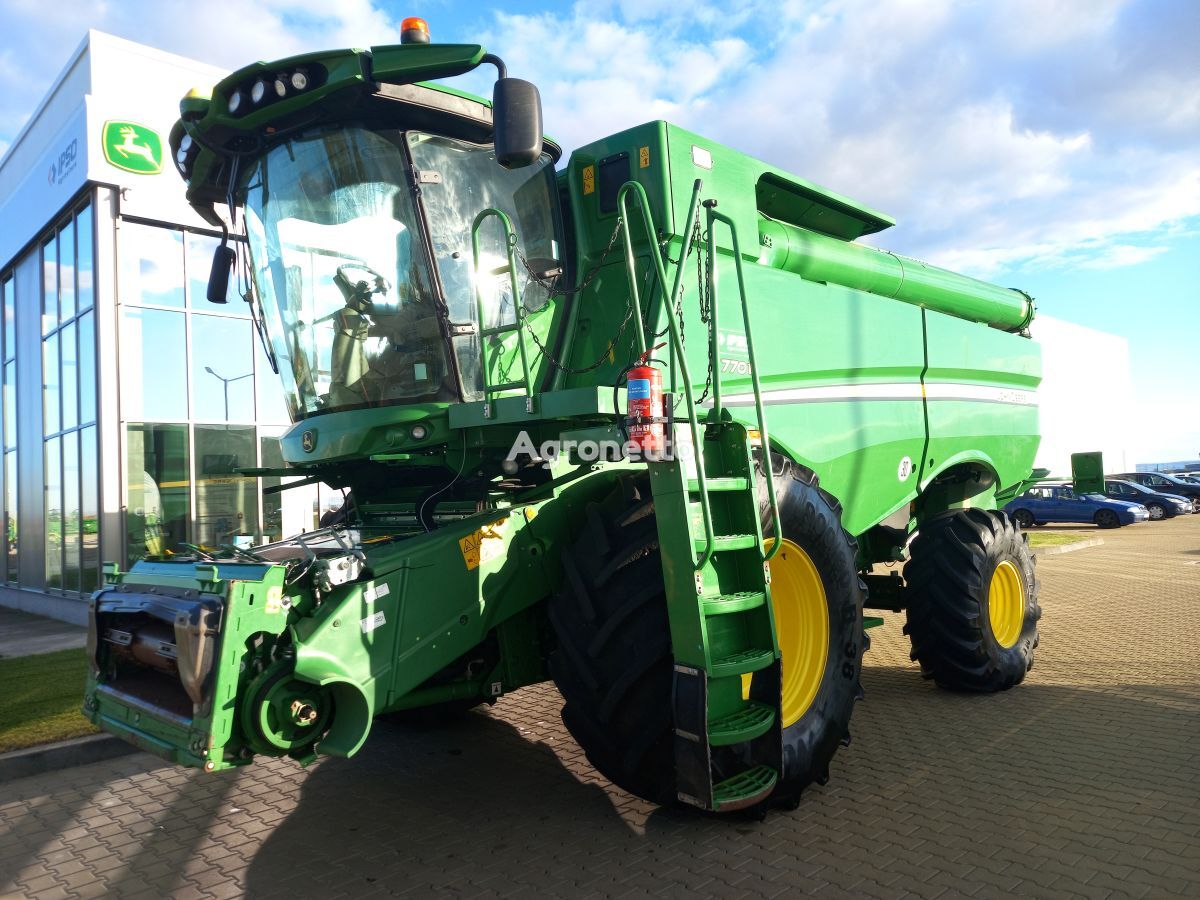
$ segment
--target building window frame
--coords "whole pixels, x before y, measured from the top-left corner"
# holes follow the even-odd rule
[[[141,425],[186,425],[189,480],[189,510],[185,525],[186,541],[194,541],[200,532],[199,485],[203,463],[197,453],[197,428],[253,428],[253,454],[242,466],[262,464],[262,439],[275,438],[292,426],[286,415],[286,404],[280,399],[278,411],[271,406],[271,398],[260,387],[263,380],[263,354],[259,352],[259,339],[249,309],[233,291],[228,306],[210,305],[199,287],[207,282],[208,260],[193,238],[203,238],[210,242],[221,239],[219,232],[134,216],[117,216],[117,271],[118,275],[115,310],[118,333],[124,336],[126,314],[133,310],[153,310],[182,314],[185,320],[183,352],[186,383],[186,416],[165,418],[144,415],[133,407],[122,388],[119,423],[124,459],[121,467],[122,489],[122,549],[125,560],[132,561],[131,511],[128,506],[131,488],[128,455],[129,429]],[[194,371],[196,325],[202,321],[217,319],[246,322],[250,371],[247,376],[250,393],[250,417],[216,418],[198,416],[195,398],[198,388]],[[144,251],[133,243],[146,227],[181,233],[180,248],[183,254],[183,305],[143,302],[139,293],[126,290],[120,280],[131,260]],[[260,541],[268,535],[262,478],[247,479],[256,496],[253,520],[245,520],[245,529]],[[119,380],[125,382],[126,372],[121,372]]]
[[[89,567],[84,542],[86,531],[85,510],[88,505],[96,511],[97,547],[99,523],[101,516],[98,474],[100,447],[85,447],[83,441],[98,442],[99,428],[97,313],[95,282],[96,252],[96,207],[90,191],[68,205],[38,239],[41,299],[38,349],[40,353],[43,389],[43,423],[41,441],[46,487],[43,502],[45,552],[43,590],[49,594],[66,597],[87,596],[99,583],[99,552]],[[52,430],[48,428],[46,399],[48,347],[54,347],[55,380],[58,385]],[[66,335],[74,344],[73,384],[69,394],[75,406],[68,427],[63,342]],[[81,222],[87,221],[86,256],[90,281],[85,292],[80,289]],[[51,524],[51,484],[57,484],[58,544],[54,547]],[[74,483],[69,489],[66,480],[66,442],[74,442]],[[95,462],[90,503],[85,498],[84,460]],[[81,322],[90,317],[91,354],[83,353]],[[63,317],[64,278],[68,278],[73,308],[69,316]],[[64,263],[62,235],[69,229],[72,236],[70,260]],[[50,284],[47,250],[53,244],[54,284]],[[90,357],[92,371],[85,376],[82,362]],[[78,509],[66,510],[66,501],[73,499]],[[54,323],[48,325],[51,303],[54,308]],[[85,403],[84,390],[90,390],[90,403]],[[90,409],[91,415],[85,418],[84,409]],[[53,568],[57,556],[57,577]]]

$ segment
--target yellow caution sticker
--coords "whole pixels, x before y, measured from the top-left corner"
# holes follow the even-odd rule
[[[275,585],[269,588],[266,597],[265,610],[267,614],[276,614],[280,612],[282,608],[282,586]]]
[[[588,165],[583,168],[582,174],[583,184],[583,191],[584,195],[588,195],[594,193],[595,189],[595,167],[592,165]]]
[[[648,168],[650,164],[650,149],[648,146],[639,147],[639,164],[640,168]]]
[[[481,564],[485,564],[504,555],[507,543],[506,538],[508,519],[504,518],[490,525],[472,532],[459,540],[460,548],[466,567],[469,571],[477,569]]]

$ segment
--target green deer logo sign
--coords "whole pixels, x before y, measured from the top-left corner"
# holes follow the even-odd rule
[[[163,148],[161,137],[152,129],[132,122],[109,120],[104,125],[102,142],[105,159],[115,167],[135,174],[157,174],[162,170]]]

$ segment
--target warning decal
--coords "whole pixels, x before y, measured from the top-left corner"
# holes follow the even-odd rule
[[[280,612],[282,608],[282,592],[283,590],[281,586],[276,585],[269,588],[267,593],[265,610],[267,614],[275,614]]]
[[[505,532],[509,521],[506,517],[493,524],[477,530],[458,540],[467,570],[472,570],[503,555],[506,547]]]

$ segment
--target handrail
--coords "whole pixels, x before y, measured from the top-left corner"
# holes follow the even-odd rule
[[[695,226],[702,182],[698,178],[694,183],[683,242],[683,249],[670,295],[666,297],[665,290],[667,282],[665,269],[650,211],[649,199],[643,186],[635,181],[626,182],[618,192],[618,208],[623,234],[631,304],[638,319],[637,338],[639,352],[645,353],[646,343],[636,276],[626,201],[631,192],[637,200],[660,288],[664,295],[672,353],[678,361],[680,378],[686,403],[695,459],[705,540],[705,547],[694,567],[698,572],[706,565],[714,552],[715,540],[704,462],[703,445],[686,357],[674,312],[674,308],[682,290],[684,267]]]
[[[516,249],[516,236],[509,216],[503,211],[490,206],[477,214],[472,223],[471,233],[477,315],[480,340],[480,360],[485,404],[490,404],[490,394],[515,387],[511,381],[494,387],[488,385],[488,372],[486,342],[488,336],[509,331],[516,331],[523,376],[521,384],[524,388],[526,399],[532,397],[523,321],[524,310],[517,280]],[[503,226],[507,249],[508,264],[507,268],[510,279],[515,322],[514,326],[501,326],[496,329],[484,329],[484,303],[481,289],[479,232],[482,224],[490,216],[498,218]]]
[[[776,539],[763,557],[765,562],[771,560],[782,546],[782,533],[777,500],[774,488],[769,437],[753,343],[751,324],[736,226],[731,218],[717,211],[715,199],[704,202],[707,212],[708,246],[708,277],[710,293],[710,351],[713,361],[713,419],[719,423],[721,416],[720,368],[717,364],[718,278],[714,222],[722,222],[729,229],[740,298],[755,407],[763,450],[763,465]]]

